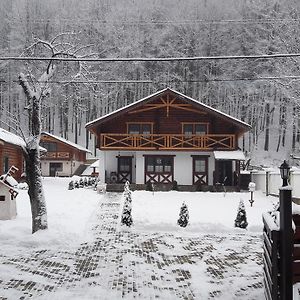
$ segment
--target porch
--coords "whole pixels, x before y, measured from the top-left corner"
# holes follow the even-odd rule
[[[147,184],[154,184],[157,190],[172,190],[174,183],[178,185],[177,189],[184,191],[223,191],[225,185],[227,190],[238,190],[239,184],[239,169],[240,165],[238,161],[228,159],[224,160],[217,160],[214,155],[214,152],[165,152],[147,151],[101,151],[99,166],[99,172],[100,180],[109,184],[108,189],[122,191],[123,187],[118,187],[118,183],[122,186],[127,180],[133,185],[133,189],[141,189],[145,190]]]

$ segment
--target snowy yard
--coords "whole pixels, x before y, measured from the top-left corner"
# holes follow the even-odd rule
[[[164,299],[259,299],[263,296],[262,281],[261,250],[262,212],[272,209],[277,199],[272,197],[266,197],[258,191],[254,194],[254,206],[250,208],[249,193],[221,193],[155,192],[137,191],[133,193],[133,214],[134,226],[129,229],[120,226],[119,219],[122,206],[121,196],[112,192],[101,196],[91,189],[83,189],[67,190],[69,178],[45,178],[44,183],[48,212],[49,230],[31,235],[31,217],[27,191],[21,190],[17,200],[18,212],[17,219],[10,221],[0,221],[0,298],[16,299],[22,297],[34,299],[130,299],[153,299],[157,297]],[[245,203],[249,225],[247,230],[237,229],[233,226],[239,202],[242,197]],[[180,228],[177,223],[180,207],[183,201],[188,205],[190,216],[190,224],[185,228]]]

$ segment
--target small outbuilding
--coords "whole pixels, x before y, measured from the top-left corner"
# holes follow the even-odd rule
[[[61,137],[56,136],[47,132],[42,132],[40,144],[43,148],[47,149],[47,153],[41,157],[41,170],[43,176],[65,176],[80,175],[86,167],[86,154],[91,152],[87,149],[77,144],[67,140]]]
[[[16,198],[18,194],[18,192],[9,183],[5,178],[6,177],[1,177],[0,182],[0,220],[10,220],[16,218],[17,213],[16,206]]]

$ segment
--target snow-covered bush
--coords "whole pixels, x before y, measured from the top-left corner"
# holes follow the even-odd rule
[[[133,223],[132,214],[131,216],[132,206],[132,199],[131,192],[129,187],[129,183],[128,181],[125,183],[123,196],[125,199],[122,213],[121,220],[121,224],[130,227]]]
[[[180,209],[179,218],[177,222],[178,225],[182,227],[186,227],[188,224],[189,218],[189,214],[187,205],[183,202],[181,207]]]
[[[76,188],[79,188],[79,184],[77,180],[76,180],[74,184],[75,189]]]
[[[238,209],[237,216],[235,220],[235,227],[242,228],[242,229],[246,229],[248,225],[246,214],[246,212],[243,200],[241,199],[239,203]]]
[[[72,181],[70,181],[68,186],[68,190],[73,190],[75,186],[74,185],[73,179]]]

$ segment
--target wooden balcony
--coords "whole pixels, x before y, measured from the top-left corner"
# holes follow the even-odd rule
[[[191,135],[187,136],[182,134],[151,134],[147,135],[127,134],[100,134],[100,149],[115,150],[204,150],[234,150],[236,146],[235,143],[235,135],[229,134],[219,134],[197,135]]]
[[[68,152],[47,152],[43,157],[47,159],[69,159],[70,157],[70,153]]]

